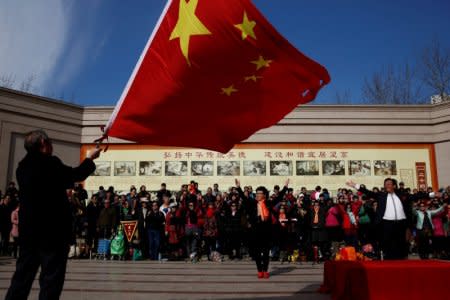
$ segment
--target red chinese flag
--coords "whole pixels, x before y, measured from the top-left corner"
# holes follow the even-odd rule
[[[107,125],[105,134],[111,136],[144,144],[203,148],[226,153],[237,143],[244,140],[257,131],[275,124],[298,105],[313,100],[320,89],[331,80],[327,70],[301,53],[280,35],[249,0],[171,0],[167,5]]]

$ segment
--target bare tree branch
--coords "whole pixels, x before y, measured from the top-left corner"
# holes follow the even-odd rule
[[[433,92],[441,97],[441,99],[445,99],[450,94],[450,49],[443,48],[436,37],[432,42],[430,46],[426,47],[422,52],[421,61],[421,79]]]
[[[14,77],[11,73],[10,75],[1,75],[0,78],[0,87],[2,87],[12,89],[14,86],[16,81],[15,76]]]
[[[347,89],[343,91],[336,90],[335,93],[335,103],[338,104],[350,104],[352,103],[350,90]]]
[[[20,84],[19,90],[20,90],[23,92],[32,92],[33,88],[34,90],[33,83],[36,79],[36,75],[33,74],[29,76]]]
[[[362,89],[362,94],[364,99],[367,104],[419,104],[424,102],[424,97],[422,97],[420,85],[417,81],[416,71],[407,63],[396,69],[393,65],[389,65],[380,71],[376,72],[369,78],[365,79]]]

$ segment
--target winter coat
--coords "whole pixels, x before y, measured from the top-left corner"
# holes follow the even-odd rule
[[[341,218],[339,209],[336,204],[327,211],[325,225],[326,223],[326,227],[334,227],[341,226],[341,221],[340,223]]]
[[[414,208],[413,213],[417,216],[416,229],[421,230],[423,229],[424,218],[425,218],[424,212],[417,210],[415,210]],[[444,210],[444,206],[442,206],[438,209],[434,210],[426,210],[425,213],[427,214],[432,226],[433,231],[434,229],[434,225],[432,221],[432,217],[438,214],[442,211]]]
[[[184,225],[184,221],[179,210],[175,212],[176,213],[170,212],[166,215],[165,230],[167,234],[169,244],[178,244],[181,240],[184,235],[185,230]]]
[[[209,237],[214,238],[218,236],[218,229],[217,218],[217,214],[214,212],[212,216],[210,216],[206,215],[203,227],[203,234],[205,237]]]
[[[19,226],[18,228],[19,220],[19,215],[18,217],[19,208],[16,208],[11,214],[11,224],[12,222],[11,236],[16,238],[19,237]]]
[[[64,165],[59,158],[39,153],[28,153],[25,157],[19,164],[16,173],[19,189],[20,208],[19,213],[19,231],[21,236],[20,241],[21,246],[25,244],[39,247],[52,248],[58,246],[66,246],[71,242],[72,232],[72,216],[66,190],[74,187],[74,183],[83,181],[91,174],[95,171],[95,163],[90,159],[85,159],[79,166],[74,168]],[[45,193],[39,193],[39,191],[45,191]]]
[[[443,217],[445,213],[444,209],[443,211],[433,216],[432,217],[432,223],[434,228],[433,235],[433,236],[438,237],[445,236],[445,231]]]

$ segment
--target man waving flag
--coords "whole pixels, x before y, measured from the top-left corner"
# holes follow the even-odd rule
[[[331,80],[327,70],[301,53],[280,35],[249,0],[169,0],[106,127],[105,135],[145,144],[165,146],[193,147],[213,150],[226,153],[237,143],[244,140],[257,131],[275,124],[298,105],[313,100],[320,89]]]

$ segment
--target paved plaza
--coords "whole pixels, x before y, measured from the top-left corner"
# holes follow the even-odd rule
[[[83,260],[74,260],[69,262],[65,286],[61,299],[65,300],[78,299],[109,299],[246,299],[254,298],[279,300],[290,299],[309,299],[320,300],[331,299],[326,295],[316,294],[323,277],[323,265],[299,264],[289,264],[271,263],[271,278],[267,280],[257,280],[254,263],[248,261],[216,263],[203,262],[196,264],[181,262],[134,262]],[[0,299],[4,298],[15,265],[12,259],[0,258]],[[36,279],[29,299],[37,299],[39,285]]]

